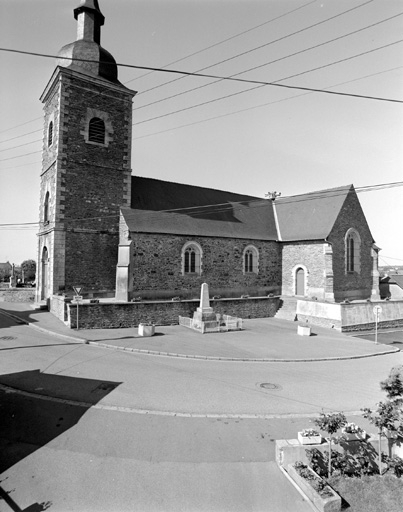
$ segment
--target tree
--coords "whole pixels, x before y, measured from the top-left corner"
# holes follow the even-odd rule
[[[382,435],[386,437],[389,433],[393,435],[403,437],[403,366],[392,368],[388,378],[380,383],[381,389],[386,392],[387,397],[386,401],[380,402],[376,404],[377,408],[373,411],[368,408],[362,409],[364,417],[378,428],[379,444],[378,463],[379,471],[381,475],[381,463],[382,459],[381,446]]]
[[[21,265],[21,270],[23,271],[24,279],[25,280],[33,280],[35,279],[36,269],[36,262],[32,259],[27,259],[29,260],[24,260]]]
[[[4,281],[8,280],[9,276],[10,276],[10,272],[9,270],[4,268],[0,268],[0,281]]]
[[[328,469],[328,476],[330,479],[331,473],[331,464],[332,454],[331,450],[332,440],[332,436],[341,428],[347,423],[347,419],[343,413],[335,413],[329,414],[321,413],[319,418],[313,420],[320,430],[327,432],[329,435],[328,440],[329,446]]]

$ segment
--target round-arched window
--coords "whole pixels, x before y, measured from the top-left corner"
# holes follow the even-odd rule
[[[101,144],[105,144],[105,124],[103,120],[97,117],[93,117],[89,122],[89,126],[88,137],[89,142],[93,142]]]

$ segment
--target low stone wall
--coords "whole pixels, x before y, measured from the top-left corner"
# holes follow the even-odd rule
[[[49,306],[50,312],[62,321],[66,323],[68,319],[67,310],[67,305],[72,299],[67,299],[63,296],[58,296],[54,295],[49,302]]]
[[[21,303],[34,302],[35,292],[35,288],[10,288],[6,289],[0,289],[0,302],[17,302]]]
[[[375,328],[375,322],[374,307],[378,305],[382,308],[378,323],[378,329],[393,328],[403,327],[403,300],[356,301],[349,303],[331,303],[316,301],[302,300],[298,300],[297,305],[297,311],[298,321],[303,323],[307,322],[311,324],[329,328],[334,328],[343,332],[349,332],[371,330]]]
[[[166,301],[123,303],[102,302],[95,304],[85,302],[79,305],[79,327],[83,329],[133,327],[137,327],[139,323],[148,323],[158,325],[178,325],[180,316],[193,317],[193,314],[199,306],[199,300],[190,300],[188,301]],[[226,299],[210,300],[210,306],[214,308],[214,313],[225,314],[242,318],[257,318],[274,317],[279,305],[279,297],[259,297],[244,299]],[[67,325],[72,328],[76,328],[77,305],[73,303],[67,303]]]
[[[403,327],[403,300],[389,300],[387,301],[378,301],[357,303],[345,304],[341,304],[342,320],[342,332],[350,332],[375,329],[375,322],[374,307],[379,305],[382,310],[379,316],[378,325],[378,329]]]

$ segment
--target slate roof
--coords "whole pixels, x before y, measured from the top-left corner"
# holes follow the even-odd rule
[[[122,214],[131,232],[178,234],[179,235],[224,237],[263,240],[297,241],[324,240],[330,234],[347,196],[350,192],[354,192],[354,187],[351,185],[283,198],[276,198],[274,214],[273,201],[255,197],[207,188],[181,184],[148,178],[132,176],[132,185],[131,208],[122,208]]]
[[[146,178],[132,176],[132,187],[131,208],[122,208],[122,213],[130,231],[135,232],[160,233],[197,236],[233,237],[238,238],[264,240],[277,240],[277,233],[274,215],[271,201],[260,198],[207,188],[181,184]]]
[[[330,233],[342,208],[344,202],[349,192],[354,190],[352,185],[340,187],[299,195],[276,199],[275,206],[279,228],[279,239],[285,241],[324,240]]]

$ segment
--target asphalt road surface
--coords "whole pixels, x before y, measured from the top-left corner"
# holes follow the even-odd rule
[[[53,512],[132,511],[240,511],[303,512],[312,510],[279,470],[274,461],[275,439],[295,438],[297,431],[310,426],[310,419],[322,410],[342,410],[351,415],[383,398],[378,385],[394,365],[403,363],[402,353],[356,360],[303,363],[249,363],[190,360],[125,353],[67,341],[35,330],[0,315],[0,447],[0,510],[39,512],[47,509]]]

